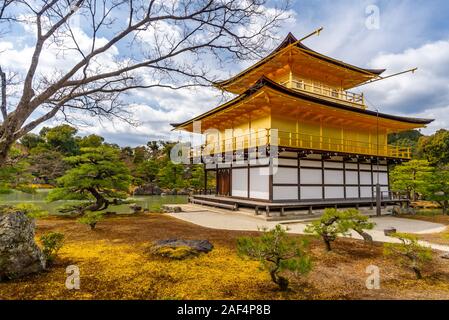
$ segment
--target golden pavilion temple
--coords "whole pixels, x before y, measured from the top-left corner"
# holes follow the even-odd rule
[[[231,78],[215,84],[217,88],[236,94],[234,99],[183,123],[173,124],[175,129],[201,133],[206,137],[204,145],[193,147],[190,156],[193,161],[200,159],[207,171],[214,171],[216,175],[216,196],[197,197],[198,201],[220,201],[224,203],[256,206],[261,203],[291,205],[296,207],[324,204],[372,204],[376,196],[376,185],[380,185],[383,202],[392,201],[388,179],[389,164],[411,159],[410,147],[388,145],[388,134],[424,127],[433,120],[390,115],[367,109],[364,96],[347,90],[379,78],[385,70],[360,68],[323,55],[305,46],[290,33],[279,46],[265,58]]]

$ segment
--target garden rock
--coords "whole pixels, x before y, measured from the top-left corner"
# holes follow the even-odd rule
[[[168,239],[166,240],[160,240],[153,243],[152,249],[152,253],[160,256],[180,260],[199,255],[201,253],[208,253],[213,249],[213,245],[207,240],[195,240],[173,239]]]
[[[397,232],[396,228],[392,227],[384,229],[384,235],[387,236],[391,236]]]
[[[137,213],[142,212],[143,209],[142,206],[140,206],[136,204],[132,204],[128,207],[133,210],[133,213]]]
[[[136,195],[160,195],[161,193],[161,189],[156,185],[151,183],[141,186],[137,187],[134,191],[133,194]]]
[[[40,272],[45,269],[45,259],[43,253],[34,241],[35,229],[34,220],[27,217],[25,213],[18,211],[14,211],[10,210],[0,211],[0,281],[18,278],[34,273]]]
[[[181,207],[176,205],[163,205],[162,208],[163,212],[170,213],[178,213],[182,211]]]

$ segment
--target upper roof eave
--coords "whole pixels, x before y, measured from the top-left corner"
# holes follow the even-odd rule
[[[267,87],[284,94],[312,102],[321,104],[326,106],[333,107],[344,110],[386,119],[419,125],[425,125],[434,121],[434,119],[413,118],[411,117],[398,116],[382,113],[378,113],[375,111],[351,107],[337,102],[334,102],[301,92],[290,89],[271,80],[264,76],[263,76],[251,87],[243,93],[235,98],[213,109],[194,118],[179,124],[172,124],[174,130],[179,129],[189,124],[202,119],[208,116],[225,109],[244,99],[253,95],[260,91],[263,87]]]
[[[214,82],[214,86],[218,88],[222,88],[244,76],[253,70],[261,66],[265,63],[276,57],[279,52],[290,45],[295,44],[298,48],[302,49],[304,53],[310,54],[318,58],[326,61],[333,64],[348,68],[354,71],[359,72],[370,74],[374,76],[378,76],[383,73],[387,69],[370,69],[357,67],[339,60],[334,59],[330,57],[326,56],[311,49],[300,42],[299,43],[297,39],[290,31],[288,34],[277,48],[273,50],[270,54],[253,65],[244,70],[236,75],[226,80]]]

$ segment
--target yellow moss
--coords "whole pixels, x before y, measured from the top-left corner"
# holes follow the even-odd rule
[[[159,259],[148,254],[143,246],[137,249],[131,245],[113,244],[102,240],[97,242],[89,241],[68,244],[62,248],[59,254],[59,264],[63,264],[60,271],[53,270],[50,274],[37,275],[42,281],[34,282],[35,299],[151,299],[201,299],[264,298],[259,286],[265,286],[271,282],[267,274],[258,269],[258,262],[241,260],[233,250],[218,246],[208,254],[203,254],[191,259],[177,260]],[[66,290],[65,285],[66,276],[65,267],[71,264],[80,267],[81,290]],[[175,254],[184,254],[185,247],[171,252]],[[21,290],[26,290],[22,285]]]
[[[199,254],[195,250],[187,246],[181,246],[176,248],[168,247],[162,247],[154,249],[152,252],[155,255],[164,257],[177,260],[181,260],[192,257],[196,256]]]

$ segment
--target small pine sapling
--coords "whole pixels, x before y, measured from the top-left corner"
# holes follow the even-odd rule
[[[56,232],[50,232],[45,234],[40,237],[40,241],[42,245],[43,246],[42,251],[46,260],[46,262],[47,266],[53,263],[57,255],[57,254],[62,247],[64,243],[64,234]]]
[[[332,251],[331,242],[335,241],[339,235],[349,235],[349,224],[344,222],[342,219],[343,217],[341,212],[334,208],[326,208],[323,214],[319,220],[314,221],[305,228],[304,232],[316,235],[322,238],[325,245],[327,251]]]
[[[261,264],[261,268],[267,270],[270,274],[271,280],[278,285],[281,291],[287,291],[289,284],[289,280],[280,273],[287,270],[293,272],[297,275],[308,273],[311,269],[311,262],[309,257],[305,250],[307,244],[304,240],[300,241],[288,236],[285,229],[278,225],[272,230],[263,229],[263,234],[258,237],[242,237],[237,240],[237,247],[240,256],[245,256],[255,260],[259,260]]]
[[[432,253],[431,249],[419,244],[417,238],[413,235],[401,233],[396,233],[391,236],[400,240],[400,243],[384,243],[384,254],[387,256],[392,256],[397,257],[400,263],[406,267],[411,269],[416,275],[417,279],[422,279],[422,270],[425,265],[430,263],[432,259]]]

